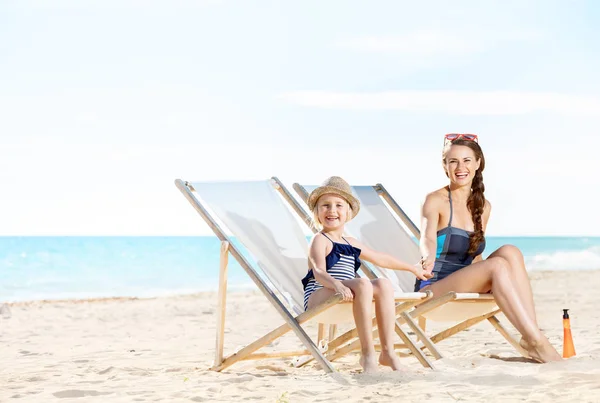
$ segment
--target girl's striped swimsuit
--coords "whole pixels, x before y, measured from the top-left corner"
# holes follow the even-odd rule
[[[333,248],[326,258],[326,271],[334,278],[341,281],[356,278],[356,272],[360,266],[360,262],[359,258],[361,250],[353,246],[343,237],[346,244],[334,242],[322,232],[322,234],[333,243]],[[312,268],[302,280],[304,288],[304,308],[307,310],[308,300],[312,293],[324,287],[316,280]]]

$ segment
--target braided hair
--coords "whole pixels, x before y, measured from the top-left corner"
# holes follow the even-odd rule
[[[467,201],[467,207],[471,214],[474,225],[474,232],[470,234],[470,243],[468,251],[468,255],[474,255],[481,244],[484,240],[483,221],[482,217],[485,205],[485,199],[484,195],[485,187],[482,173],[485,167],[485,159],[481,148],[477,142],[459,138],[447,143],[443,152],[443,162],[446,163],[446,155],[452,145],[456,145],[465,146],[471,149],[474,153],[476,159],[480,161],[480,165],[476,172],[471,185],[471,193]]]

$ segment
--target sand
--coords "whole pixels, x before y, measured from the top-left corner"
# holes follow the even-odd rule
[[[239,362],[220,374],[209,370],[214,358],[216,314],[216,293],[146,299],[117,298],[80,301],[43,301],[9,304],[0,315],[0,402],[20,401],[37,402],[59,401],[94,402],[142,402],[146,401],[219,402],[255,401],[282,402],[340,401],[353,402],[371,401],[384,402],[452,402],[459,401],[600,402],[600,313],[596,291],[600,285],[600,271],[547,271],[531,273],[540,325],[554,345],[562,352],[562,309],[569,307],[577,356],[559,363],[535,364],[521,358],[487,321],[442,342],[438,346],[446,358],[436,361],[437,371],[423,368],[414,357],[401,357],[407,371],[398,374],[386,368],[375,374],[361,374],[357,354],[351,354],[335,362],[338,373],[329,376],[312,363],[300,369],[292,367],[290,358]],[[225,349],[226,354],[259,337],[281,323],[280,317],[257,290],[228,294]],[[298,340],[291,333],[270,349],[300,347]],[[316,336],[316,326],[307,326],[308,334]],[[515,331],[501,315],[508,329]],[[433,332],[439,325],[430,325]]]

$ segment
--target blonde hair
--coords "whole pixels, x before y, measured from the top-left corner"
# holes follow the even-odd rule
[[[317,200],[313,209],[312,214],[311,226],[319,231],[323,230],[323,226],[318,217],[318,210],[319,202],[320,198],[325,195],[321,195]],[[348,210],[347,211],[347,215],[346,220],[344,224],[349,221],[353,218],[353,212],[352,208],[350,204],[347,200],[343,198],[338,195],[335,196],[342,198],[346,202]]]

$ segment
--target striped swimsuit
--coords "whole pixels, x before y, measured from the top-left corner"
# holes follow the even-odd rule
[[[471,264],[476,256],[480,255],[484,251],[486,244],[485,239],[479,246],[474,256],[467,254],[470,243],[470,232],[460,228],[452,227],[452,221],[453,211],[451,195],[449,190],[450,216],[448,226],[442,229],[437,232],[437,245],[436,258],[432,272],[433,278],[424,281],[417,278],[415,285],[415,291],[419,291],[424,287],[444,278],[458,270]]]
[[[326,271],[334,278],[341,281],[356,278],[356,272],[360,266],[360,262],[359,258],[361,250],[353,246],[344,238],[346,244],[334,242],[324,234],[320,233],[332,242],[333,246],[332,250],[326,257]],[[302,280],[304,288],[304,308],[307,309],[309,297],[317,290],[324,287],[316,280],[312,268]]]

